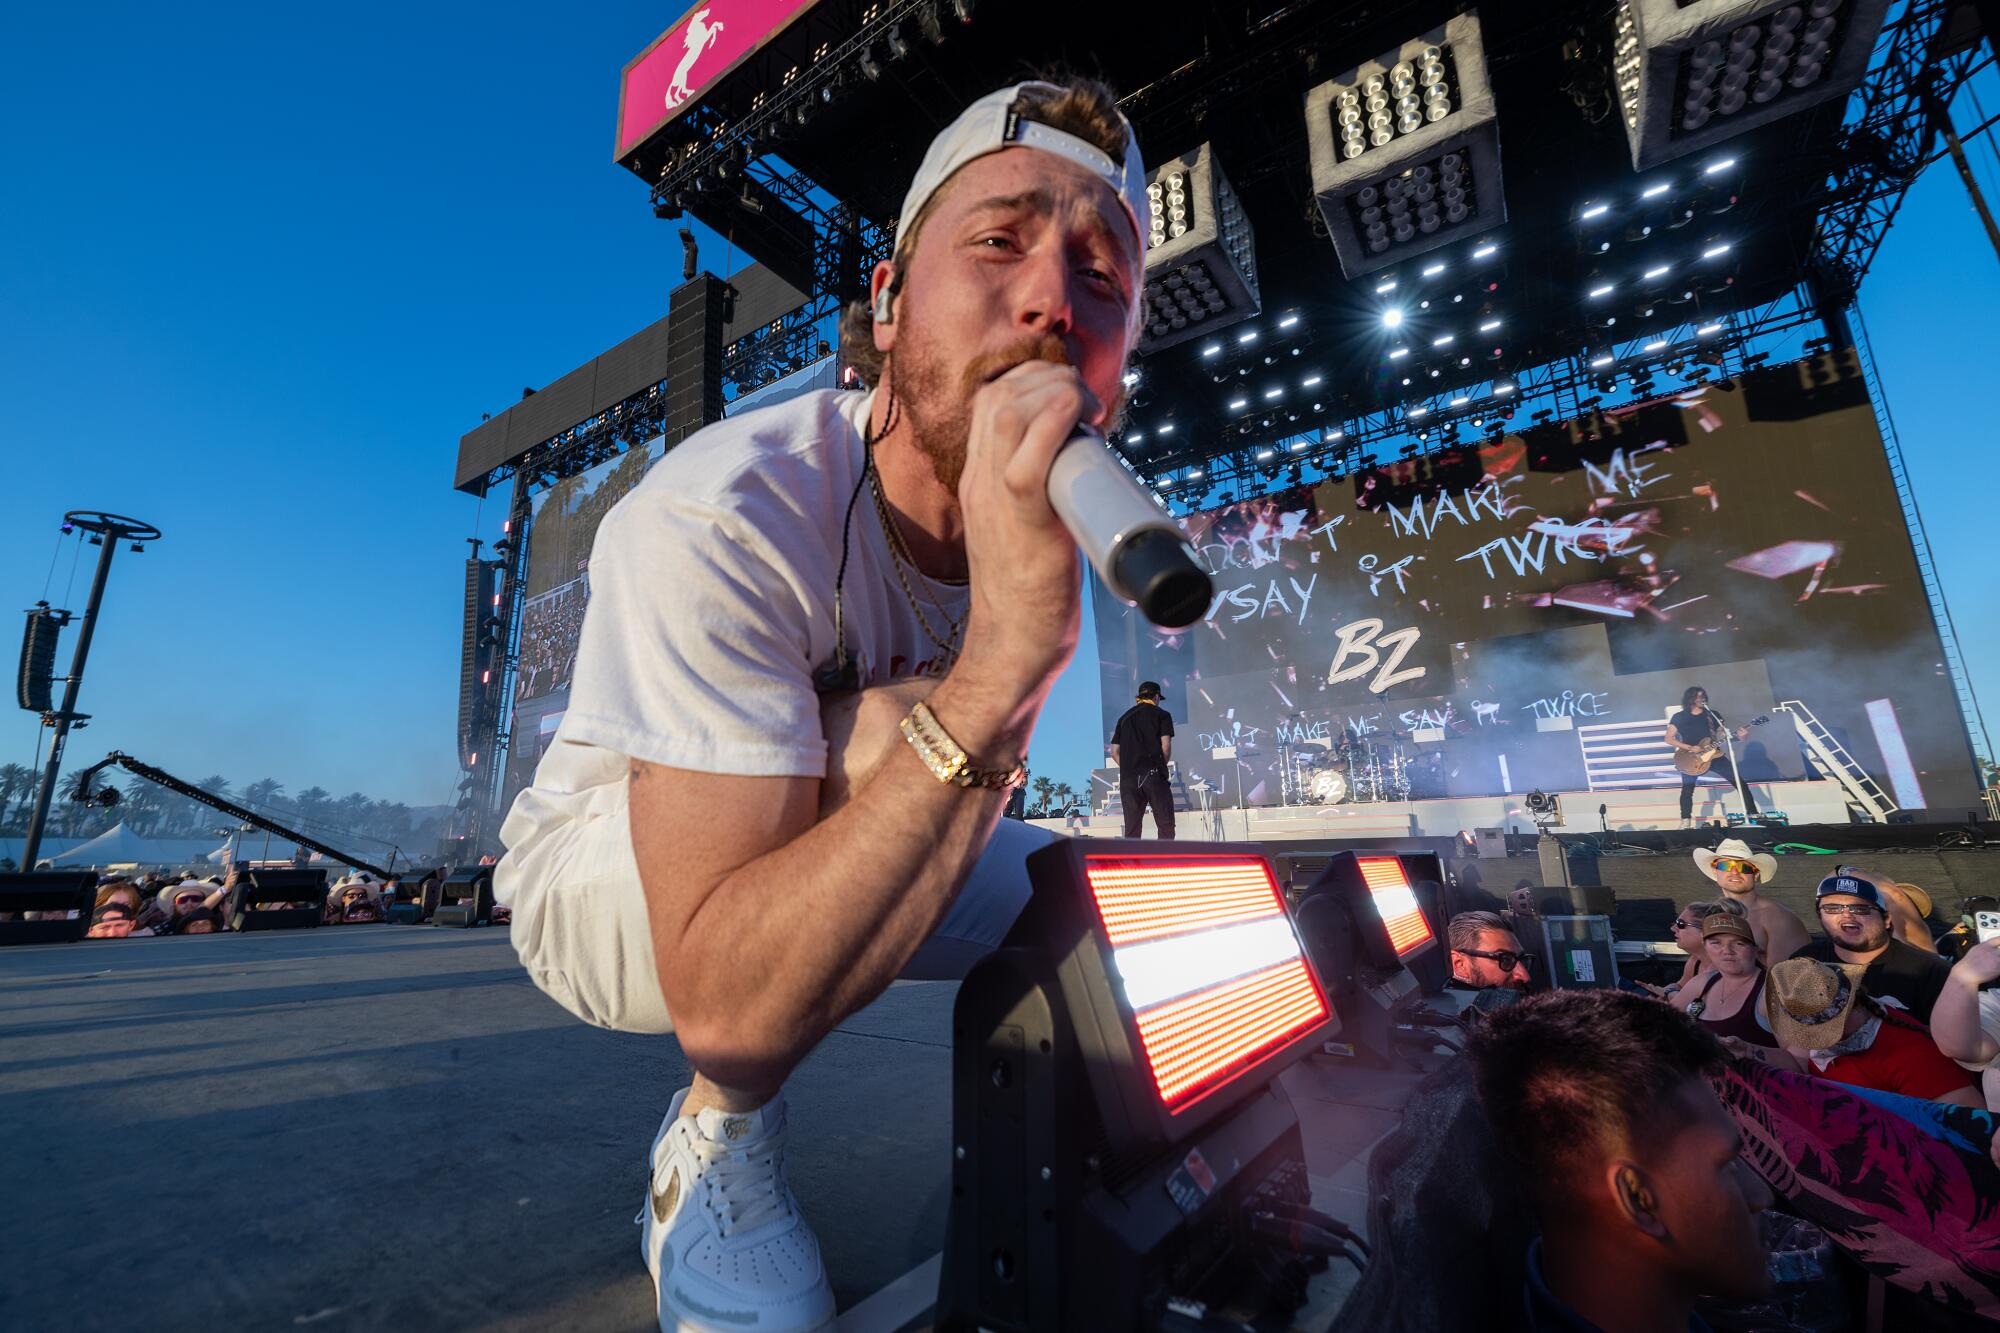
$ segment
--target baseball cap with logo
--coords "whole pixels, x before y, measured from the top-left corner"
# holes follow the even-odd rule
[[[1730,935],[1754,944],[1755,936],[1751,926],[1746,918],[1723,911],[1713,913],[1703,918],[1701,925],[1702,936],[1705,940],[1722,935]]]
[[[1816,889],[1816,901],[1832,896],[1852,896],[1863,900],[1886,913],[1887,907],[1876,885],[1852,875],[1836,874],[1822,879]]]
[[[907,228],[934,193],[959,169],[976,158],[1014,146],[1036,148],[1078,164],[1105,181],[1119,197],[1134,227],[1135,239],[1143,243],[1150,225],[1146,172],[1136,138],[1128,122],[1123,162],[1115,162],[1102,150],[1080,138],[1021,116],[1012,106],[1021,93],[1028,90],[1059,94],[1065,90],[1053,84],[1028,81],[997,90],[972,103],[932,141],[913,179],[898,217],[899,226]]]

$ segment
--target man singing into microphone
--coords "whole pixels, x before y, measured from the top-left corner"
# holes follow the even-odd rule
[[[873,391],[815,393],[706,428],[669,453],[602,522],[591,558],[592,585],[569,706],[553,745],[506,819],[496,893],[514,907],[513,940],[536,983],[586,1021],[627,1031],[675,1032],[695,1077],[672,1098],[652,1149],[639,1223],[663,1330],[797,1330],[830,1323],[834,1305],[816,1240],[784,1178],[784,1080],[825,1035],[899,976],[956,977],[1001,939],[1028,895],[1023,856],[1051,835],[1000,816],[1053,681],[1072,655],[1080,626],[1078,552],[1046,499],[1050,463],[1080,422],[1105,427],[1117,416],[1125,361],[1137,338],[1148,205],[1142,157],[1108,89],[1078,81],[1022,84],[978,100],[931,143],[900,212],[897,249],[843,323],[842,351]]]

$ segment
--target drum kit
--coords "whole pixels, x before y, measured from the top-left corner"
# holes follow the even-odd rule
[[[1373,733],[1364,736],[1344,731],[1338,740],[1324,748],[1314,745],[1280,745],[1281,797],[1285,804],[1326,804],[1403,801],[1411,798],[1413,757],[1402,733]]]

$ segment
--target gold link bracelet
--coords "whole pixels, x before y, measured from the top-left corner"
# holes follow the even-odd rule
[[[935,777],[941,782],[966,789],[1009,790],[1026,784],[1025,758],[1010,769],[979,769],[971,766],[969,755],[943,728],[925,702],[918,702],[900,724],[902,734]]]

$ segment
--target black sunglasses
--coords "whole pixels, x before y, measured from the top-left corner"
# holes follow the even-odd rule
[[[1512,971],[1517,964],[1530,969],[1538,955],[1532,952],[1492,951],[1473,949],[1455,949],[1454,952],[1473,957],[1485,958],[1495,961],[1503,971]]]

